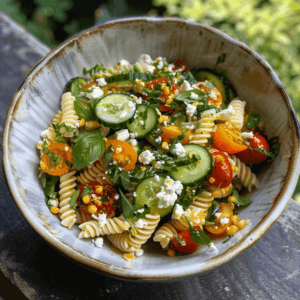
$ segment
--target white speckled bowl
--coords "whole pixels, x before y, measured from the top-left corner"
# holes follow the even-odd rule
[[[29,224],[48,242],[60,252],[80,263],[97,271],[129,279],[158,280],[175,279],[200,273],[214,268],[226,262],[252,245],[263,236],[281,214],[293,193],[299,174],[299,128],[291,102],[282,84],[268,63],[249,47],[212,27],[182,20],[142,18],[117,21],[86,31],[70,39],[54,50],[38,63],[24,81],[12,100],[7,116],[3,137],[3,162],[8,186],[17,205]],[[66,83],[73,77],[81,75],[83,67],[90,68],[97,63],[102,63],[107,66],[113,65],[122,58],[134,63],[138,56],[146,52],[153,58],[160,56],[166,57],[170,61],[181,58],[190,66],[214,66],[219,55],[226,53],[226,61],[218,66],[221,70],[225,70],[230,81],[236,89],[240,99],[247,101],[247,108],[259,112],[265,124],[267,137],[279,136],[281,144],[280,153],[272,164],[258,175],[261,187],[248,195],[254,202],[240,216],[251,220],[251,224],[242,230],[229,242],[224,244],[220,241],[216,243],[218,251],[208,252],[204,246],[196,254],[169,258],[158,244],[150,243],[144,247],[145,254],[130,263],[125,261],[122,256],[112,251],[108,241],[102,249],[93,247],[89,240],[79,240],[77,236],[79,232],[75,225],[72,231],[62,227],[58,218],[51,214],[45,203],[43,191],[37,176],[37,166],[39,157],[36,145],[40,138],[40,134],[49,124],[60,106],[60,97]]]

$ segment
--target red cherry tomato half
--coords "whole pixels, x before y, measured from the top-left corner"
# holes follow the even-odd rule
[[[247,164],[257,164],[262,162],[267,159],[266,155],[259,152],[260,151],[253,150],[251,154],[251,162],[250,159],[250,150],[249,148],[245,150],[236,154],[237,157],[243,162]],[[266,139],[262,136],[260,134],[254,133],[253,138],[249,139],[247,139],[253,149],[257,148],[262,149],[269,151],[269,145]]]
[[[232,173],[232,169],[228,158],[223,152],[219,151],[212,153],[212,157],[214,162],[214,165],[213,170],[209,178],[209,179],[212,178],[216,181],[212,182],[214,180],[208,181],[213,185],[222,188],[226,188],[232,181],[233,174]]]
[[[181,60],[176,60],[173,64],[176,66],[173,69],[173,71],[175,71],[182,68],[183,67],[184,67],[184,71],[183,69],[182,74],[186,73],[188,70],[188,68],[186,64]]]
[[[190,230],[186,230],[178,234],[178,236],[181,240],[185,242],[185,245],[181,245],[179,241],[175,238],[174,237],[171,241],[173,245],[174,248],[179,252],[188,254],[196,252],[201,245],[195,242],[192,238],[190,232]],[[200,229],[200,227],[199,226],[195,226],[194,229]]]

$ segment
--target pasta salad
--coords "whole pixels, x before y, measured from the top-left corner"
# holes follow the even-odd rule
[[[58,215],[62,225],[70,229],[77,223],[81,231],[78,238],[91,238],[95,246],[102,247],[105,235],[108,241],[123,252],[125,259],[130,260],[143,254],[142,246],[152,237],[171,257],[178,253],[194,253],[202,244],[214,248],[211,238],[216,236],[231,237],[239,230],[247,226],[247,220],[242,220],[237,214],[240,209],[250,204],[251,200],[240,195],[242,188],[250,190],[259,187],[259,182],[252,170],[253,166],[274,159],[279,146],[275,139],[270,144],[263,134],[259,114],[254,112],[246,114],[245,109],[246,102],[238,99],[233,88],[222,74],[210,69],[190,69],[181,59],[171,63],[160,57],[154,60],[147,54],[142,54],[134,65],[123,59],[114,67],[107,68],[99,64],[89,70],[83,69],[83,77],[73,78],[66,86],[61,98],[61,107],[48,128],[41,133],[42,140],[36,145],[40,151],[39,176],[46,198],[46,203],[52,213]]]

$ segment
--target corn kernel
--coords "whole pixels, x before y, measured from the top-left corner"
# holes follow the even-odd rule
[[[146,167],[142,167],[141,170],[142,171],[146,171]]]
[[[115,151],[116,153],[117,154],[122,152],[123,151],[122,147],[117,147]]]
[[[88,206],[88,212],[91,214],[95,214],[97,211],[97,207],[94,205],[92,204]]]
[[[172,104],[173,102],[173,98],[168,98],[170,99],[167,99],[165,103],[168,104]]]
[[[189,153],[189,158],[192,158],[193,157],[193,153]]]
[[[166,86],[166,84],[164,83],[162,83],[161,87],[161,91],[162,89],[163,91]]]
[[[239,171],[239,169],[236,165],[234,168],[234,172],[238,173]]]
[[[106,142],[107,142],[107,138],[103,138],[103,141]]]
[[[51,213],[56,214],[59,212],[59,208],[57,207],[52,206],[50,209]]]
[[[130,261],[134,259],[136,257],[134,255],[129,253],[125,253],[123,256],[125,260]]]
[[[97,199],[93,199],[93,203],[99,206],[103,205],[102,204],[102,202],[101,201]]]
[[[82,127],[85,125],[85,120],[86,119],[82,118],[79,123],[79,126]]]
[[[237,225],[239,229],[240,229],[244,228],[247,224],[247,221],[246,220],[242,220],[237,224],[239,225]]]
[[[197,106],[197,102],[195,102],[191,105],[193,106]]]
[[[213,184],[216,180],[212,177],[209,178],[209,183]]]
[[[100,127],[100,124],[96,121],[87,121],[85,124],[85,129],[87,130],[91,130],[96,129]]]
[[[215,160],[217,162],[223,162],[223,157],[220,155],[216,155]]]
[[[238,224],[241,220],[239,216],[235,215],[234,214],[231,218],[232,221],[235,226],[238,226]]]
[[[132,236],[136,236],[137,235],[136,231],[135,233],[133,229],[131,229],[130,232]]]
[[[95,191],[97,194],[101,194],[103,191],[103,187],[101,186],[97,186],[95,190]]]
[[[234,203],[232,202],[229,203],[233,210],[235,209]]]
[[[234,225],[231,225],[227,231],[228,236],[229,235],[232,235],[236,233],[238,231],[238,227]]]
[[[218,198],[220,196],[220,192],[217,190],[215,190],[215,192],[214,190],[212,194],[214,198]]]
[[[222,188],[221,189],[221,194],[224,196],[226,194],[226,190]]]
[[[230,185],[225,188],[226,193],[229,192],[230,188]]]
[[[163,90],[163,94],[166,96],[168,96],[170,93],[170,91],[168,87],[166,85]]]
[[[173,249],[169,249],[168,251],[168,255],[172,257],[173,257],[177,254],[175,254],[175,250]]]
[[[134,94],[132,97],[134,100],[138,100],[138,96],[137,98]]]
[[[40,166],[44,171],[46,167],[46,166],[43,161],[40,161]]]
[[[86,196],[82,197],[82,201],[86,204],[90,202],[91,200],[89,195],[84,195]]]
[[[236,202],[236,200],[237,200],[235,196],[230,196],[228,199],[229,202]]]
[[[162,147],[164,150],[168,150],[169,148],[169,146],[167,142],[163,142],[162,145]]]

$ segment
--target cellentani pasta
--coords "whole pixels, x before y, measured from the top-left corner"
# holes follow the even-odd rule
[[[41,140],[36,147],[40,150],[39,176],[46,198],[46,203],[52,213],[58,215],[63,226],[70,230],[76,223],[81,231],[78,238],[92,240],[96,246],[102,247],[105,235],[106,243],[124,252],[124,258],[130,260],[143,254],[142,246],[151,239],[158,243],[171,257],[179,253],[193,253],[202,245],[215,247],[210,238],[217,235],[232,236],[248,224],[237,216],[237,211],[250,204],[251,200],[239,194],[244,189],[250,191],[259,187],[259,181],[251,167],[274,159],[279,144],[269,144],[263,133],[263,128],[257,112],[246,112],[246,102],[237,98],[234,90],[225,77],[215,70],[189,68],[179,59],[171,63],[160,57],[154,60],[147,54],[142,54],[134,65],[123,59],[112,69],[99,64],[89,70],[83,69],[83,77],[72,78],[62,93],[60,109],[47,129],[41,133]]]

